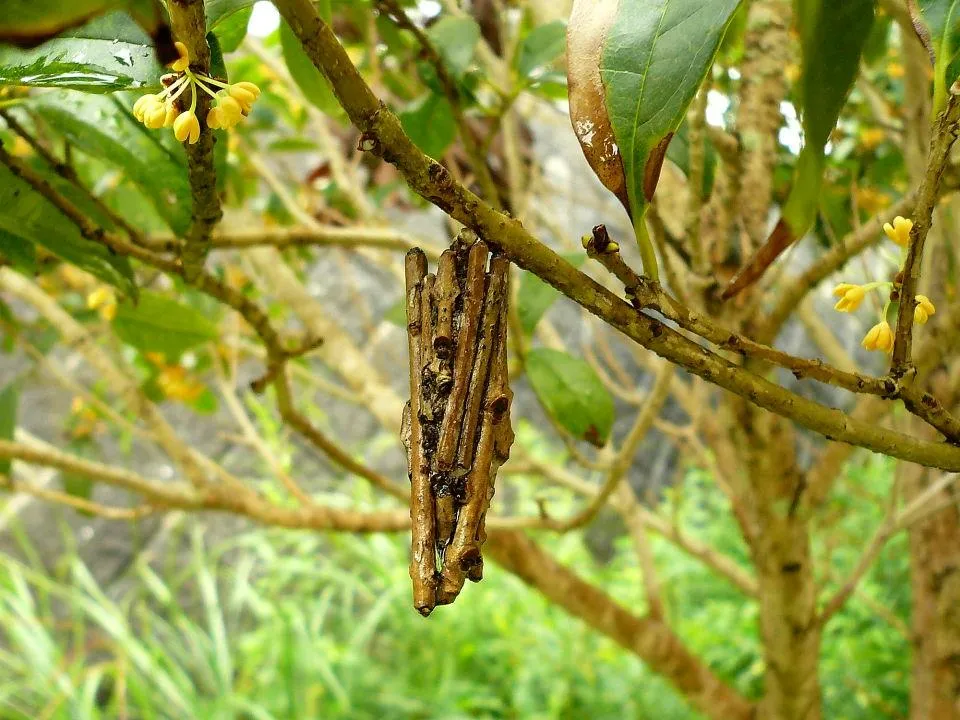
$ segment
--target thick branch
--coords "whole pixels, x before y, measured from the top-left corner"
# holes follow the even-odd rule
[[[373,94],[330,29],[307,0],[278,0],[277,5],[316,67],[325,74],[345,111],[364,134],[364,146],[395,165],[414,190],[475,231],[484,239],[500,248],[512,261],[542,278],[555,288],[638,343],[685,369],[758,405],[825,436],[913,462],[948,469],[960,469],[960,450],[940,443],[926,442],[853,419],[841,412],[806,399],[733,364],[671,330],[657,320],[636,311],[530,235],[519,222],[493,209],[452,179],[447,169],[422,154],[404,133],[397,118]]]
[[[191,225],[187,233],[181,258],[186,279],[190,282],[199,275],[210,248],[210,241],[213,230],[222,217],[222,210],[218,193],[213,149],[216,141],[213,131],[208,127],[205,120],[211,102],[205,93],[198,92],[196,112],[200,120],[201,130],[198,143],[185,145],[193,204]],[[210,75],[210,52],[206,38],[206,28],[203,0],[171,0],[167,5],[175,37],[186,45],[191,59],[190,67],[192,71]]]

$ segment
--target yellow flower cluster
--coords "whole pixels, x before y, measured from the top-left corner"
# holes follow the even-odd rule
[[[233,84],[227,84],[201,73],[193,72],[189,66],[189,54],[185,45],[177,41],[176,46],[181,58],[170,65],[174,72],[161,77],[165,89],[161,93],[144,95],[136,101],[133,107],[134,116],[150,129],[171,127],[178,141],[193,144],[198,141],[201,130],[200,121],[196,114],[198,88],[210,95],[214,103],[206,117],[206,126],[212,129],[229,129],[241,122],[250,112],[254,103],[260,95],[260,89],[253,83],[245,81]],[[188,88],[191,93],[191,103],[188,110],[180,112],[175,102]]]
[[[838,299],[834,307],[838,312],[855,312],[860,306],[868,291],[893,286],[892,282],[873,282],[863,285],[841,283],[834,288],[833,293]],[[880,321],[869,330],[861,343],[864,348],[872,351],[892,352],[895,334],[886,318],[891,304],[888,299],[883,308]],[[892,223],[884,224],[883,229],[886,236],[904,250],[909,247],[910,236],[914,223],[909,219],[897,216]],[[914,324],[924,325],[936,311],[935,306],[927,296],[918,294],[915,297]]]

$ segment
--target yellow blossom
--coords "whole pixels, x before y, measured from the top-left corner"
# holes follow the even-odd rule
[[[889,222],[884,224],[883,229],[888,238],[900,246],[906,248],[909,244],[909,238],[913,225],[912,220],[897,216],[894,220],[892,226]]]
[[[834,289],[833,294],[841,299],[836,303],[835,309],[840,312],[853,312],[858,309],[866,294],[866,290],[862,286],[843,283],[839,285]]]
[[[936,311],[935,307],[928,297],[918,293],[915,297],[917,304],[914,311],[914,322],[920,325],[925,324],[928,320],[930,316],[934,315]]]
[[[872,150],[879,146],[886,138],[886,134],[884,130],[880,128],[864,128],[859,133],[859,140],[862,147],[868,150]]]
[[[173,102],[167,104],[164,125],[165,128],[173,127],[175,120],[179,115],[179,111]]]
[[[858,208],[870,215],[874,215],[887,208],[891,202],[890,196],[873,188],[867,187],[858,187],[854,193]]]
[[[157,377],[157,384],[168,398],[185,402],[191,402],[197,399],[204,391],[204,386],[193,378],[189,377],[185,368],[178,365],[164,367]]]
[[[905,73],[904,67],[901,63],[895,62],[889,62],[886,68],[887,74],[893,79],[898,79],[904,77]]]
[[[151,129],[158,129],[163,127],[166,120],[167,111],[163,103],[155,100],[154,102],[148,104],[144,110],[143,119],[144,125]]]
[[[98,310],[101,317],[108,322],[113,320],[116,316],[117,307],[116,300],[113,290],[107,287],[100,287],[93,291],[87,296],[86,303],[88,308]]]
[[[175,43],[175,47],[179,54],[179,59],[170,64],[171,69],[177,72],[183,72],[189,67],[190,61],[188,50],[184,43],[177,41]]]
[[[875,351],[891,352],[894,338],[892,330],[888,322],[884,320],[872,327],[862,341],[862,345],[866,350]]]
[[[173,125],[174,134],[178,141],[194,144],[198,141],[200,133],[200,127],[198,119],[195,112],[188,110],[177,117]]]

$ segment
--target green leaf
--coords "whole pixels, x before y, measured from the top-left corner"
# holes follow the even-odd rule
[[[424,153],[434,158],[440,158],[456,137],[456,126],[451,107],[446,98],[438,94],[428,93],[415,100],[405,109],[398,114],[404,130]]]
[[[531,334],[539,321],[561,294],[557,290],[532,273],[524,272],[521,277],[517,295],[517,308],[520,320],[521,326],[525,333]],[[585,253],[575,253],[562,256],[575,267],[581,266],[586,258]]]
[[[142,127],[133,117],[126,104],[133,100],[124,96],[124,100],[63,92],[49,94],[36,98],[34,106],[42,117],[79,149],[102,161],[118,167],[149,198],[159,214],[176,234],[183,235],[190,226],[192,204],[185,155],[179,143],[169,148],[163,145],[161,135]]]
[[[89,241],[82,237],[79,231],[58,209],[26,183],[16,176],[4,165],[0,165],[0,230],[24,242],[37,243],[64,260],[73,264],[128,294],[136,293],[132,269],[127,258],[113,254],[103,245]]]
[[[36,265],[36,252],[34,243],[0,229],[0,256],[6,259],[15,268],[23,272],[31,273],[35,271]]]
[[[170,30],[166,23],[166,12],[158,0],[3,0],[3,10],[0,14],[0,43],[9,43],[26,48],[33,47],[99,16],[115,10],[125,10],[151,36],[157,38],[167,61],[176,59],[175,51],[170,40]]]
[[[689,176],[689,159],[690,155],[689,136],[689,129],[686,120],[684,120],[674,137],[667,151],[666,157],[678,167],[685,175]],[[717,161],[716,152],[709,140],[705,137],[704,173],[703,177],[702,198],[707,199],[711,193],[715,176]]]
[[[216,31],[221,24],[229,20],[237,14],[249,9],[255,4],[256,0],[206,0],[205,5],[205,9],[206,23],[208,31]]]
[[[122,302],[118,305],[116,317],[113,321],[114,330],[121,340],[143,352],[160,352],[174,360],[187,350],[203,343],[215,340],[218,336],[217,327],[198,310],[167,297],[153,292],[142,292],[138,303]]]
[[[9,383],[0,390],[0,439],[7,440],[13,440],[16,425],[19,400],[19,383],[15,381]],[[11,467],[11,461],[7,459],[0,459],[0,474],[10,475]]]
[[[521,77],[530,78],[536,70],[540,70],[549,65],[562,54],[566,46],[566,23],[562,21],[555,21],[538,27],[531,31],[523,40],[520,45],[516,56],[517,70]]]
[[[249,23],[252,13],[252,8],[245,8],[231,15],[212,30],[213,34],[218,38],[222,52],[227,53],[233,52],[238,49],[246,36]]]
[[[872,27],[874,16],[874,0],[795,0],[795,12],[800,30],[803,71],[798,94],[804,132],[804,146],[797,160],[791,192],[783,208],[782,216],[764,245],[759,248],[723,291],[723,298],[729,298],[755,282],[782,252],[808,232],[816,220],[825,161],[825,148],[858,72],[862,50]],[[843,43],[837,40],[837,28],[843,28]]]
[[[929,53],[934,64],[934,111],[942,110],[945,104],[947,88],[960,76],[960,0],[913,0],[908,5],[915,29]]]
[[[630,205],[636,218],[642,216],[655,188],[667,143],[683,121],[688,107],[713,61],[728,24],[739,4],[739,0],[622,0],[613,23],[608,32],[600,63],[600,72],[606,92],[606,104],[613,130],[622,156]]]
[[[69,88],[91,92],[109,92],[133,88],[158,87],[162,69],[157,61],[150,37],[124,13],[114,12],[86,24],[31,50],[24,50],[9,46],[0,46],[0,84]]]
[[[473,61],[477,44],[481,35],[480,28],[472,18],[445,16],[429,28],[427,34],[440,55],[449,72],[456,78],[461,77],[469,68]]]
[[[326,114],[340,117],[340,108],[332,89],[327,81],[305,53],[299,41],[285,22],[281,22],[280,29],[280,37],[283,56],[291,76],[309,101]]]
[[[799,100],[804,132],[804,147],[797,165],[794,187],[783,211],[783,216],[790,228],[793,238],[797,239],[807,232],[815,220],[824,163],[824,150],[858,72],[862,49],[869,35],[874,20],[874,0],[845,0],[841,3],[830,0],[797,0],[797,15],[800,29],[803,66]],[[836,28],[843,28],[844,42],[837,42]]]
[[[607,442],[614,422],[615,412],[613,399],[595,372],[585,361],[558,350],[539,348],[529,352],[525,361],[526,374],[538,398],[548,413],[564,428],[577,437],[600,447]]]

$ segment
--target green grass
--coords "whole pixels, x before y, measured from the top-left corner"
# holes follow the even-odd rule
[[[190,562],[137,563],[133,589],[117,603],[108,599],[76,556],[62,557],[57,578],[4,556],[0,563],[0,718],[112,718],[331,718],[521,718],[525,719],[636,718],[687,720],[698,718],[666,683],[646,670],[640,661],[585,627],[492,564],[481,584],[468,586],[458,601],[424,620],[411,609],[405,537],[326,535],[251,528],[225,544],[210,546],[199,527],[185,530]],[[757,605],[665,542],[653,543],[671,619],[683,639],[722,676],[751,698],[762,694],[764,665],[759,651]],[[856,600],[832,622],[825,637],[822,671],[827,718],[895,718],[907,706],[908,650],[906,641]],[[690,532],[746,563],[746,554],[723,500],[704,474],[693,471],[668,500]],[[636,612],[643,613],[642,585],[628,540],[623,539],[611,564],[597,566],[577,536],[539,536],[552,552]],[[865,590],[900,613],[909,607],[905,542],[894,542],[865,582]],[[889,463],[875,463],[854,471],[838,502],[864,482],[879,496],[888,483]],[[863,536],[877,519],[862,501],[846,498],[859,509],[841,522],[840,532]],[[856,559],[855,549],[830,554],[838,576]]]

